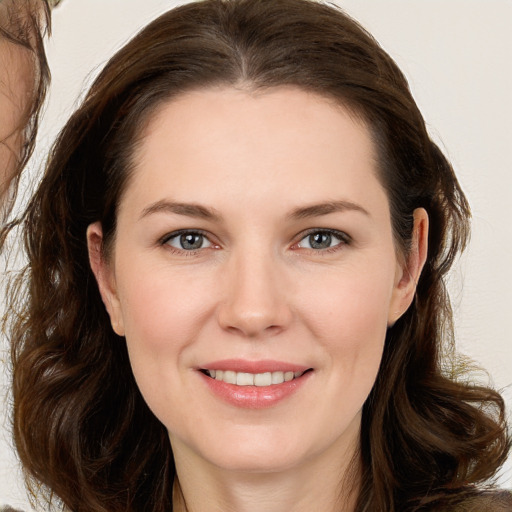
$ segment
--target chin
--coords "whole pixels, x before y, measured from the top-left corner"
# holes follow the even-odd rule
[[[225,444],[218,444],[216,449],[205,454],[213,464],[225,470],[243,473],[273,473],[286,471],[300,466],[312,456],[320,447],[315,450],[312,445],[310,450],[305,450],[307,442],[299,436],[296,442],[289,438],[285,440],[279,435],[273,438],[269,437],[265,439],[240,440],[240,439],[229,441]]]
[[[241,458],[240,453],[230,455],[226,454],[220,459],[210,461],[215,465],[225,471],[240,473],[255,474],[278,473],[288,471],[301,465],[304,459],[297,454],[288,458],[279,453],[277,457],[275,452],[264,454],[260,452],[254,454],[248,453]]]

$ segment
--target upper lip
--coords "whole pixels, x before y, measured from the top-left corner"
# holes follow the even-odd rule
[[[256,374],[270,372],[304,372],[311,368],[307,366],[288,362],[272,360],[266,360],[252,361],[240,359],[226,359],[207,363],[199,368],[205,370],[214,370],[231,371]]]

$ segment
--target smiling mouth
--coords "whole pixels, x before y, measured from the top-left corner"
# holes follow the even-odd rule
[[[220,370],[202,369],[201,372],[211,378],[218,381],[239,386],[251,386],[264,387],[278,385],[299,378],[306,373],[313,370],[311,368],[304,371],[295,372],[289,371],[286,372],[280,371],[257,373],[237,372],[229,370]]]

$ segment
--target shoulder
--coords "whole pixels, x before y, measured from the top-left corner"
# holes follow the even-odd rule
[[[482,492],[481,494],[467,498],[462,502],[452,508],[447,509],[443,512],[512,512],[512,491],[503,491]]]

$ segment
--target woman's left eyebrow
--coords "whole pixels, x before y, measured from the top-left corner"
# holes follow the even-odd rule
[[[314,204],[309,206],[301,207],[294,209],[288,216],[289,219],[296,220],[313,217],[316,217],[338,212],[349,211],[354,211],[362,213],[367,216],[371,216],[369,212],[365,208],[358,204],[350,201],[341,200],[339,201],[331,201],[323,203]]]

